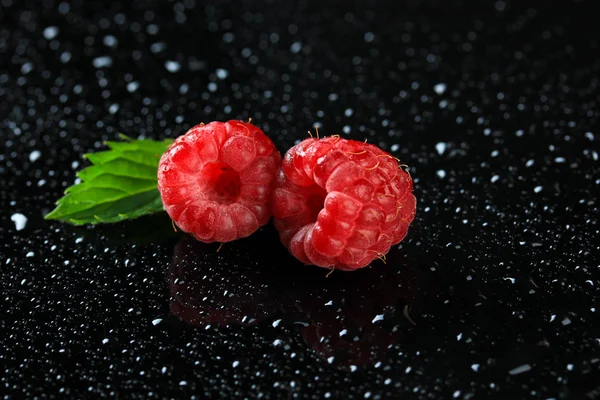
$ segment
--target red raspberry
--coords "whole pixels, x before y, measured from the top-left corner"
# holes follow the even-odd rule
[[[412,192],[412,180],[409,174],[399,167],[394,157],[373,145],[337,137],[328,137],[321,139],[307,139],[290,149],[285,156],[274,190],[272,211],[282,242],[296,258],[305,263],[345,270],[353,270],[367,266],[376,258],[383,257],[389,250],[391,245],[399,243],[406,235],[409,225],[415,217],[416,200]]]
[[[227,242],[248,236],[267,223],[270,217],[269,202],[277,170],[281,162],[281,158],[271,140],[258,128],[252,124],[239,121],[229,121],[197,125],[176,140],[162,156],[158,167],[158,186],[165,209],[173,221],[184,231],[190,233],[197,239],[204,242]]]

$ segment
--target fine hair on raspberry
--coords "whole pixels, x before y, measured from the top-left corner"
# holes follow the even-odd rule
[[[204,242],[227,242],[248,236],[267,223],[271,215],[269,203],[277,171],[281,163],[281,158],[272,141],[257,127],[249,123],[238,121],[230,121],[196,125],[184,135],[177,138],[161,158],[158,169],[158,186],[165,210],[180,229],[191,234],[197,239]]]
[[[393,156],[374,145],[333,136],[320,139],[310,138],[291,148],[285,155],[274,189],[272,206],[274,221],[282,242],[298,260],[306,264],[349,271],[367,266],[375,259],[385,257],[391,246],[398,243],[405,237],[416,212],[416,199],[412,192],[412,180],[410,175],[400,167]]]

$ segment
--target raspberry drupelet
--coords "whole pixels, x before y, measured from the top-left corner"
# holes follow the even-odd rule
[[[180,229],[191,234],[197,239],[204,242],[227,242],[248,236],[267,223],[271,215],[269,207],[269,203],[277,171],[281,163],[281,157],[271,140],[257,127],[249,123],[238,121],[229,121],[197,125],[176,140],[162,156],[158,168],[158,187],[165,210]]]
[[[392,245],[399,243],[406,235],[416,211],[416,200],[412,192],[412,180],[409,174],[401,169],[393,156],[373,145],[334,136],[320,139],[310,138],[291,148],[285,156],[273,192],[272,210],[274,221],[282,242],[298,260],[306,264],[349,271],[368,266],[374,259],[384,257]]]

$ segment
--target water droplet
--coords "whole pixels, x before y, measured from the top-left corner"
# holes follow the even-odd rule
[[[25,227],[27,223],[28,218],[22,214],[20,213],[16,213],[11,216],[11,220],[15,223],[15,227],[17,231],[23,230]]]
[[[219,68],[216,71],[217,78],[221,80],[222,80],[226,79],[229,75],[229,71],[225,69]]]
[[[92,63],[95,68],[104,68],[112,66],[113,62],[112,58],[109,56],[101,56],[93,59]]]
[[[530,371],[532,369],[531,365],[527,364],[523,364],[525,365],[522,365],[510,370],[508,373],[511,375],[517,375],[526,372]]]
[[[443,95],[447,89],[447,85],[444,83],[439,83],[434,86],[434,91],[439,95]]]
[[[43,35],[45,39],[50,40],[54,39],[58,34],[59,33],[59,29],[55,26],[48,26],[50,27],[46,27],[43,31]]]
[[[165,67],[169,72],[174,73],[178,72],[180,70],[181,66],[181,64],[175,61],[169,60],[168,59],[165,63]]]
[[[435,147],[436,147],[437,152],[441,155],[446,151],[447,145],[447,144],[443,142],[438,142],[440,143],[437,143]]]
[[[298,42],[295,42],[291,45],[290,50],[291,52],[296,54],[297,53],[301,51],[302,47],[302,43]]]

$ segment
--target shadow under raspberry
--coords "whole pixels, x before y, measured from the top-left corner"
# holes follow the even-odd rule
[[[352,273],[335,271],[327,278],[327,271],[317,267],[303,265],[278,246],[277,234],[272,228],[266,228],[247,239],[226,244],[217,253],[218,245],[201,243],[188,236],[183,237],[176,246],[168,275],[171,313],[190,326],[201,327],[208,325],[226,326],[230,325],[253,326],[280,319],[282,324],[298,331],[303,341],[321,357],[337,367],[366,366],[374,364],[386,354],[392,345],[402,340],[402,335],[411,330],[418,318],[417,296],[417,280],[399,250],[390,252],[386,266],[381,261],[370,267]]]

